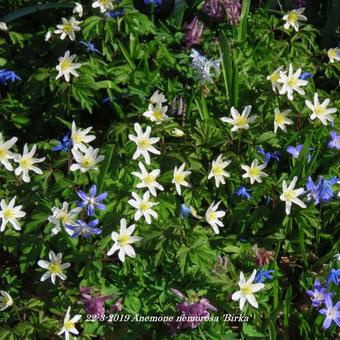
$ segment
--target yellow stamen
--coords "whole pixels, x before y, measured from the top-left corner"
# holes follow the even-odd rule
[[[223,174],[223,169],[219,164],[215,164],[212,168],[212,174],[215,176],[222,176]]]
[[[70,68],[71,66],[71,62],[67,59],[65,59],[60,62],[60,67],[62,71],[64,71]]]
[[[247,295],[252,294],[252,288],[250,284],[243,284],[245,285],[241,288],[241,292],[243,295]]]
[[[148,185],[154,182],[155,181],[155,177],[149,174],[148,175],[144,177],[144,182]]]
[[[126,235],[121,235],[118,237],[118,241],[122,246],[127,245],[130,243],[130,236]]]
[[[61,268],[59,263],[51,263],[48,268],[48,271],[53,274],[61,273]]]
[[[142,202],[140,205],[140,209],[143,213],[144,212],[148,210],[150,206],[148,202]]]
[[[12,209],[5,209],[3,212],[3,214],[4,218],[8,219],[12,219],[10,218],[14,217],[14,214]]]
[[[243,127],[247,124],[248,120],[246,117],[242,116],[238,116],[234,121],[235,121],[235,125],[238,127]]]
[[[140,148],[144,150],[148,148],[149,146],[150,148],[150,143],[149,139],[143,138],[139,140],[138,144]]]
[[[277,114],[275,117],[275,120],[277,124],[284,124],[285,120],[285,115],[284,115],[280,113],[281,114]]]
[[[7,150],[4,148],[0,148],[0,159],[2,159],[6,157],[7,155]]]
[[[291,190],[288,190],[283,194],[286,200],[289,201],[290,201],[296,197],[295,191]]]
[[[31,159],[27,158],[22,158],[19,163],[21,167],[21,168],[25,169],[29,169],[31,167],[32,163]]]
[[[256,167],[251,167],[249,170],[249,175],[252,177],[256,177],[260,175],[260,170]]]

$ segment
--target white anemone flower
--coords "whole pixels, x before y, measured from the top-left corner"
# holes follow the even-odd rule
[[[249,129],[249,124],[253,122],[256,118],[256,116],[249,116],[252,107],[249,105],[247,106],[246,106],[241,115],[233,106],[231,109],[231,114],[232,118],[227,117],[223,117],[222,116],[221,121],[231,124],[233,126],[231,130],[233,132],[237,131],[241,129]]]
[[[125,261],[125,256],[134,257],[136,256],[134,249],[130,244],[140,241],[143,237],[136,236],[132,236],[135,229],[135,224],[132,225],[127,228],[127,223],[125,218],[120,219],[120,229],[119,233],[112,231],[111,237],[114,242],[114,244],[107,253],[107,256],[110,256],[119,250],[118,257],[122,263]]]
[[[220,221],[220,218],[224,217],[226,213],[226,212],[221,210],[217,211],[218,207],[221,202],[220,201],[215,204],[215,202],[212,203],[207,210],[205,216],[206,220],[210,225],[215,233],[215,234],[219,234],[219,229],[220,227],[224,227],[224,225],[222,221]]]
[[[330,48],[327,53],[329,60],[330,63],[334,63],[336,61],[340,61],[340,48],[336,47],[338,48]]]
[[[77,163],[75,163],[70,166],[70,170],[73,171],[79,170],[84,173],[90,170],[98,170],[98,163],[100,163],[104,158],[103,154],[98,156],[99,149],[95,149],[91,146],[89,147],[82,147],[81,151],[73,149],[72,152],[74,158]]]
[[[264,172],[260,171],[263,170],[265,167],[266,169],[266,164],[264,164],[258,165],[258,160],[256,159],[255,158],[252,162],[250,167],[246,165],[241,165],[241,167],[244,171],[245,169],[245,174],[242,175],[242,178],[250,178],[250,182],[252,185],[256,181],[260,183],[262,182],[261,176],[262,177],[266,177],[269,175]]]
[[[253,283],[254,280],[256,276],[256,270],[254,270],[248,280],[246,280],[244,275],[242,271],[240,273],[240,278],[238,284],[240,288],[240,290],[234,293],[233,292],[232,299],[234,301],[239,301],[239,306],[241,311],[242,311],[246,302],[247,302],[255,308],[258,308],[258,304],[254,294],[264,288],[266,286],[262,283]]]
[[[287,71],[283,71],[283,66],[281,66],[275,70],[272,74],[268,75],[266,79],[271,81],[272,89],[274,92],[282,90],[281,89],[281,85],[278,81],[280,78],[280,71],[285,72]]]
[[[14,137],[7,141],[4,140],[2,135],[0,132],[0,163],[9,171],[13,171],[13,167],[9,160],[14,158],[14,155],[10,150],[14,145],[17,142],[18,138]]]
[[[72,12],[74,13],[72,14],[78,14],[79,17],[82,17],[83,15],[83,7],[81,3],[75,2],[75,5]]]
[[[274,113],[275,114],[274,121],[274,132],[276,133],[278,128],[280,128],[282,131],[287,132],[287,129],[285,125],[292,125],[293,123],[293,121],[286,117],[292,111],[288,109],[281,112],[279,109],[280,108],[275,108]]]
[[[225,184],[225,180],[224,177],[230,177],[230,173],[225,171],[224,169],[232,162],[230,161],[225,161],[223,160],[223,156],[221,153],[217,158],[216,160],[213,160],[211,170],[208,176],[208,179],[214,177],[216,186],[218,189],[220,185],[220,183]]]
[[[144,193],[143,197],[139,196],[136,192],[132,192],[132,197],[135,199],[131,199],[127,202],[136,209],[137,209],[135,214],[134,216],[134,220],[137,221],[143,216],[144,217],[147,224],[151,224],[152,220],[152,217],[156,219],[158,218],[158,214],[151,208],[154,206],[158,205],[158,202],[156,203],[150,201],[150,192],[148,191]]]
[[[114,9],[114,4],[113,6],[112,0],[97,0],[92,3],[92,7],[95,8],[100,8],[100,12],[103,13],[110,11]]]
[[[190,184],[186,181],[186,177],[190,175],[191,173],[191,171],[185,171],[185,163],[183,163],[177,170],[177,166],[175,166],[174,173],[172,181],[175,185],[178,195],[181,195],[181,186],[188,187],[190,187]]]
[[[134,125],[135,132],[137,133],[137,136],[131,134],[127,137],[137,145],[137,149],[134,154],[133,156],[133,160],[134,160],[138,159],[141,155],[143,156],[147,165],[150,165],[151,162],[149,152],[155,154],[159,155],[160,153],[161,152],[152,145],[158,142],[160,138],[158,137],[150,137],[151,130],[151,126],[147,126],[145,131],[144,133],[140,125],[141,124],[136,123]]]
[[[151,121],[156,123],[157,125],[161,123],[165,120],[169,118],[166,114],[167,110],[168,110],[168,106],[162,106],[162,104],[160,103],[155,104],[157,105],[149,104],[148,109],[147,111],[143,113],[143,117],[144,116],[150,119]]]
[[[164,189],[162,185],[157,182],[157,177],[158,177],[160,173],[160,169],[155,169],[150,172],[149,173],[143,164],[143,163],[139,162],[139,167],[141,171],[140,173],[138,172],[132,172],[132,176],[133,175],[137,177],[142,181],[136,185],[136,188],[148,188],[151,194],[155,197],[157,196],[157,192],[156,189],[163,191]]]
[[[80,320],[82,316],[78,314],[79,315],[75,315],[72,319],[70,316],[70,312],[71,308],[70,305],[67,310],[66,314],[64,318],[63,324],[63,328],[61,330],[58,334],[59,335],[65,334],[64,335],[65,340],[69,340],[70,336],[70,332],[73,335],[78,335],[79,333],[77,329],[75,327],[75,323],[76,323]]]
[[[58,234],[61,230],[61,226],[65,227],[66,223],[67,224],[71,225],[75,222],[77,215],[81,212],[82,208],[78,207],[69,210],[69,203],[67,202],[63,202],[62,207],[62,208],[53,207],[51,210],[53,214],[49,216],[48,219],[54,226],[52,230],[52,234],[54,235]],[[64,230],[72,236],[73,232],[67,228]]]
[[[26,145],[25,143],[23,151],[23,155],[17,154],[14,155],[14,161],[19,164],[17,168],[15,170],[15,175],[17,176],[21,176],[22,180],[27,183],[31,181],[30,180],[29,171],[33,171],[35,173],[40,175],[44,173],[43,172],[42,170],[33,164],[44,162],[45,158],[46,157],[40,158],[35,158],[33,157],[36,151],[36,145],[33,145],[33,146],[30,152],[28,149],[27,143]]]
[[[59,64],[55,67],[58,72],[56,79],[63,77],[65,78],[66,82],[70,82],[70,75],[72,75],[76,77],[79,77],[79,73],[75,70],[81,68],[81,64],[79,63],[73,63],[74,59],[78,56],[76,54],[70,55],[70,51],[66,51],[64,56],[58,58]]]
[[[306,86],[308,82],[308,81],[300,79],[299,78],[301,74],[302,71],[300,67],[294,74],[292,63],[289,66],[288,76],[286,72],[280,71],[280,79],[278,79],[278,82],[282,84],[282,89],[278,92],[282,95],[286,94],[287,92],[287,96],[289,100],[293,100],[293,92],[295,91],[299,93],[300,95],[304,95],[305,91],[300,87],[302,86]]]
[[[149,101],[150,103],[155,105],[160,104],[167,102],[167,100],[162,92],[159,92],[159,90],[156,90],[150,98]]]
[[[38,261],[38,265],[42,268],[47,270],[47,272],[43,274],[40,280],[40,281],[44,281],[51,277],[51,283],[55,284],[56,278],[57,277],[58,277],[62,280],[66,280],[66,275],[61,272],[65,269],[70,267],[70,263],[67,263],[69,262],[63,264],[61,263],[62,259],[62,253],[58,253],[57,256],[53,251],[49,251],[49,257],[50,263],[49,261],[41,260]]]
[[[182,129],[175,128],[171,131],[171,135],[178,138],[183,137],[185,135],[184,131],[180,130]]]
[[[306,21],[307,19],[302,13],[304,12],[305,8],[298,8],[300,9],[293,10],[289,12],[283,16],[283,20],[287,22],[284,24],[284,28],[287,30],[292,26],[295,30],[297,33],[299,30],[299,21]]]
[[[79,27],[80,22],[78,21],[73,17],[72,17],[68,20],[62,17],[62,24],[57,25],[57,30],[53,33],[57,34],[61,34],[60,39],[63,40],[67,37],[69,37],[71,41],[75,41],[75,32],[80,31],[80,25]]]
[[[282,188],[283,192],[280,196],[280,200],[285,202],[286,206],[286,214],[289,215],[291,211],[292,203],[296,204],[302,208],[306,208],[306,204],[297,197],[301,195],[305,192],[303,188],[294,189],[295,186],[298,179],[298,178],[299,177],[295,176],[288,187],[287,186],[287,182],[283,179]]]
[[[73,120],[72,124],[71,135],[73,146],[72,148],[76,150],[80,149],[84,149],[87,145],[89,143],[96,139],[97,138],[93,135],[89,135],[89,134],[93,127],[89,127],[85,129],[77,128],[76,124]]]
[[[44,38],[46,42],[50,40],[52,36],[52,32],[51,31],[47,31],[44,37]]]
[[[13,305],[13,300],[9,293],[5,292],[7,291],[0,290],[0,295],[1,293],[0,300],[0,311],[2,311]]]
[[[25,216],[26,214],[25,212],[21,210],[22,206],[23,205],[15,206],[16,195],[11,200],[8,205],[4,199],[1,200],[0,204],[1,208],[0,213],[0,219],[2,219],[2,223],[0,228],[0,232],[4,231],[7,224],[9,223],[13,226],[15,230],[20,231],[21,227],[17,219],[19,219]]]
[[[0,22],[0,31],[7,31],[8,29],[8,27],[6,23],[4,22]]]
[[[305,101],[306,106],[312,110],[312,113],[310,117],[311,120],[319,119],[322,123],[323,125],[327,125],[327,121],[333,122],[333,118],[331,114],[337,112],[337,108],[332,108],[326,109],[330,102],[330,99],[326,99],[320,104],[319,100],[318,93],[314,93],[314,103],[308,100]]]

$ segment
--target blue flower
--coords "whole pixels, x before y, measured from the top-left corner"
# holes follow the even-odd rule
[[[18,80],[21,80],[21,78],[15,74],[15,72],[9,70],[1,69],[0,72],[0,84],[6,85],[8,81],[11,81],[12,83]]]
[[[109,17],[116,18],[121,17],[125,15],[125,13],[124,9],[117,9],[119,10],[110,11],[105,13],[104,15],[105,17]]]
[[[163,4],[163,0],[144,0],[144,4],[147,5],[153,4],[155,7],[162,6]]]
[[[328,293],[327,291],[327,287],[322,287],[320,281],[317,279],[316,278],[314,285],[314,290],[306,290],[307,293],[311,298],[312,303],[313,307],[317,308],[322,304],[323,304],[326,297],[327,296],[331,297],[332,293]]]
[[[255,277],[255,281],[259,283],[261,283],[265,280],[264,279],[268,280],[272,280],[272,275],[270,274],[274,272],[274,270],[259,270],[256,275]]]
[[[327,147],[331,149],[335,149],[340,150],[340,135],[336,135],[338,134],[334,131],[330,131],[331,139],[328,144]]]
[[[61,143],[50,150],[54,151],[63,151],[67,152],[72,148],[73,144],[72,138],[70,136],[70,132],[66,132],[68,133],[59,141]]]
[[[245,199],[249,199],[251,198],[251,194],[250,196],[251,189],[248,189],[243,186],[241,186],[235,191],[237,192],[235,192],[238,197],[247,198]]]
[[[95,184],[90,187],[89,195],[88,195],[81,190],[76,191],[79,197],[80,197],[82,201],[77,201],[77,206],[83,208],[87,206],[87,215],[90,216],[94,216],[94,209],[96,208],[101,210],[105,210],[105,205],[101,203],[100,202],[106,198],[108,194],[109,193],[105,192],[96,196],[97,190],[97,188]]]
[[[300,144],[296,147],[292,146],[288,146],[287,148],[287,152],[291,154],[293,158],[297,159],[299,157],[300,153],[301,152],[303,148],[303,144]],[[307,158],[307,159],[309,163],[311,159],[311,155],[309,154],[308,153]],[[312,150],[312,148],[309,148],[309,150]]]
[[[331,282],[332,282],[337,286],[339,282],[340,278],[340,269],[331,269],[331,271],[328,277],[326,285],[328,286],[330,283]]]
[[[325,315],[326,315],[326,317],[323,323],[323,329],[327,329],[331,326],[332,322],[335,322],[338,327],[340,327],[340,301],[338,301],[333,307],[333,303],[330,296],[326,296],[325,299],[325,304],[326,308],[320,310],[319,313]]]
[[[320,201],[326,203],[330,201],[333,198],[334,194],[332,190],[332,186],[340,180],[339,178],[335,177],[329,178],[331,179],[326,180],[321,176],[320,175],[318,182],[319,183],[314,183],[311,177],[308,177],[307,183],[306,186],[308,191],[307,200],[309,201],[314,198],[314,202],[316,206]]]
[[[183,202],[180,207],[181,213],[184,217],[188,217],[191,213],[191,211],[190,207],[187,207]]]
[[[300,76],[299,79],[304,80],[306,80],[313,77],[314,75],[311,73],[307,72],[303,72]]]
[[[96,48],[94,44],[89,41],[88,42],[84,41],[80,41],[79,43],[85,46],[88,52],[98,53],[98,54],[102,55],[102,53]]]
[[[88,223],[84,221],[78,219],[75,225],[70,225],[66,224],[65,227],[68,229],[73,231],[72,238],[76,238],[80,236],[81,234],[84,238],[88,238],[92,236],[92,235],[96,235],[101,234],[102,230],[99,228],[94,227],[99,223],[99,219],[96,219]]]
[[[279,156],[282,154],[278,151],[274,151],[273,153],[267,152],[266,153],[262,147],[258,147],[257,150],[257,152],[264,155],[265,157],[265,164],[269,163],[270,159],[273,159],[277,161],[281,160],[279,158]]]

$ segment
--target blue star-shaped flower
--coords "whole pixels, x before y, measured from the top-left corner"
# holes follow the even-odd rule
[[[77,201],[77,206],[82,208],[87,207],[87,215],[90,216],[94,216],[94,209],[96,208],[101,210],[105,210],[106,208],[104,204],[100,203],[102,200],[106,199],[106,198],[108,194],[107,192],[102,193],[97,196],[96,197],[97,192],[97,188],[95,184],[94,183],[91,187],[88,195],[84,192],[82,190],[78,190],[77,193],[79,197],[80,197],[82,201]]]

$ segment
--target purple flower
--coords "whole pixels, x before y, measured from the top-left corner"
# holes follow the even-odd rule
[[[94,227],[99,223],[99,219],[97,219],[88,223],[84,221],[78,219],[75,225],[70,225],[66,224],[65,227],[68,229],[73,231],[72,238],[76,238],[80,236],[81,234],[85,238],[89,238],[93,235],[97,235],[101,233],[103,231],[99,228]]]
[[[314,75],[311,73],[307,72],[303,72],[300,76],[299,79],[304,80],[306,80],[313,77]]]
[[[340,150],[340,135],[336,135],[338,134],[334,131],[331,131],[330,133],[331,139],[328,144],[327,147],[331,149],[335,149]]]
[[[247,198],[245,199],[249,199],[251,198],[251,194],[250,196],[251,189],[248,189],[243,186],[241,186],[235,191],[237,192],[235,192],[238,197]]]
[[[219,20],[225,18],[227,14],[226,11],[225,4],[224,0],[206,0],[204,6],[203,10],[208,16],[217,20]]]
[[[92,296],[91,295],[92,288],[82,288],[81,286],[80,290],[81,294],[81,301],[84,305],[85,310],[87,314],[96,315],[100,317],[105,314],[105,309],[104,305],[106,301],[112,298],[111,296],[102,296],[98,295]]]
[[[122,305],[123,298],[119,298],[112,306],[110,310],[110,313],[114,313],[119,312],[123,309],[123,303]]]
[[[80,41],[79,43],[85,46],[87,51],[90,52],[95,53],[97,53],[101,55],[103,54],[96,48],[94,44],[89,41],[88,42],[84,41]]]
[[[185,33],[185,37],[186,47],[189,48],[194,45],[196,45],[200,44],[202,33],[203,33],[204,25],[201,21],[199,21],[198,17],[194,17],[193,21],[189,24],[186,24],[185,27],[186,32]]]
[[[279,156],[282,154],[278,151],[274,151],[273,153],[267,152],[266,153],[262,147],[258,147],[257,150],[257,152],[264,155],[265,156],[265,160],[264,162],[265,164],[269,163],[270,159],[273,159],[279,162]]]
[[[108,194],[109,193],[105,192],[96,196],[97,191],[97,187],[94,183],[91,187],[88,195],[81,190],[77,191],[78,196],[83,200],[77,202],[77,206],[83,208],[87,206],[87,215],[90,216],[94,216],[94,209],[96,208],[101,210],[105,210],[106,208],[104,204],[100,203],[102,200],[106,199],[106,198]]]
[[[239,23],[239,21],[241,9],[241,5],[240,0],[225,0],[225,6],[228,17],[229,24],[232,26],[240,24]]]
[[[319,310],[319,313],[325,315],[326,317],[323,323],[323,329],[327,329],[331,326],[332,322],[335,322],[338,327],[340,327],[340,301],[338,301],[333,307],[333,302],[329,296],[325,296],[325,302],[326,308]]]
[[[306,187],[308,192],[307,197],[307,201],[310,201],[311,199],[315,199],[314,200],[315,205],[319,204],[320,199],[319,198],[317,187],[317,186],[313,181],[311,177],[308,177]]]
[[[14,82],[18,80],[21,80],[21,78],[15,74],[15,72],[8,70],[4,69],[0,69],[0,84],[7,85],[7,82],[10,81],[13,83]]]
[[[307,294],[311,297],[311,299],[313,307],[317,308],[321,306],[324,302],[326,296],[330,296],[329,297],[333,294],[327,292],[327,287],[322,287],[320,281],[317,279],[316,278],[314,285],[314,290],[306,290]]]
[[[336,177],[333,177],[327,180],[320,176],[319,179],[317,187],[317,193],[321,201],[326,203],[330,201],[333,197],[334,195],[332,190],[332,186],[340,181],[340,179]]]
[[[331,283],[329,282],[333,282],[336,286],[339,284],[340,276],[340,269],[331,269],[330,273],[328,277],[326,285],[328,286]]]
[[[259,270],[256,275],[255,280],[256,282],[261,283],[265,280],[264,279],[268,280],[272,280],[272,275],[270,274],[274,272],[274,270]]]
[[[72,138],[70,136],[70,132],[66,132],[68,133],[59,141],[60,144],[52,148],[51,151],[62,151],[67,152],[72,148],[73,144]]]
[[[300,153],[301,152],[303,148],[303,144],[300,144],[296,147],[292,146],[288,146],[287,148],[287,152],[291,154],[293,158],[297,159],[299,157]],[[311,159],[311,155],[309,153],[307,156],[307,160],[309,163]],[[312,150],[312,148],[309,148],[309,150]]]

